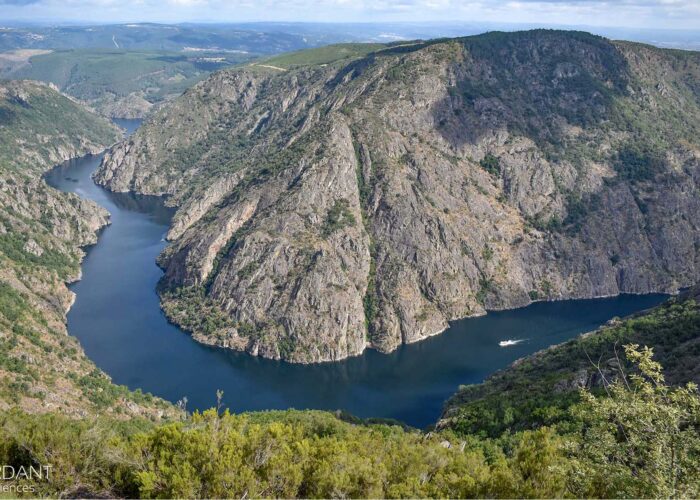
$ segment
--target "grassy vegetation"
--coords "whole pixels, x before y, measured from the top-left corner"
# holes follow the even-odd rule
[[[385,44],[371,43],[348,43],[344,44],[338,44],[284,54],[263,60],[259,64],[269,65],[286,69],[290,69],[303,66],[314,66],[339,62],[346,63],[353,59],[365,56],[370,53],[385,48]]]
[[[642,144],[638,143],[632,143],[623,147],[616,152],[613,165],[620,178],[632,181],[645,181],[653,179],[655,175],[663,171],[665,167],[665,160],[663,152],[646,143]]]
[[[56,272],[59,277],[66,280],[74,273],[78,266],[78,262],[74,255],[68,254],[63,251],[51,249],[45,250],[40,255],[36,255],[27,251],[26,247],[28,239],[28,235],[13,233],[0,235],[0,253],[18,265],[24,268],[30,268],[33,266],[39,266],[48,270]]]
[[[625,357],[638,373],[607,385],[609,396],[597,397],[584,390],[569,416],[579,424],[570,431],[546,427],[506,434],[497,438],[481,438],[448,430],[428,434],[388,424],[350,424],[325,411],[280,411],[235,415],[215,409],[189,416],[185,421],[158,425],[138,419],[120,423],[103,417],[90,420],[73,420],[55,415],[34,416],[11,410],[0,414],[0,461],[16,468],[50,463],[53,467],[49,481],[18,479],[7,484],[35,487],[27,496],[93,496],[157,498],[286,498],[563,497],[695,497],[700,491],[700,472],[696,466],[700,447],[700,398],[694,385],[673,390],[665,385],[660,366],[652,360],[652,351],[629,346]]]
[[[25,298],[17,291],[7,283],[0,281],[0,314],[5,317],[8,321],[14,323],[20,320],[27,310],[27,303]]]
[[[142,92],[146,100],[154,103],[171,94],[179,94],[206,76],[212,71],[251,58],[240,54],[223,54],[189,55],[168,52],[80,49],[82,50],[61,50],[32,57],[28,66],[12,74],[12,78],[27,78],[53,83],[72,96],[87,101],[97,100],[108,94],[119,96],[125,96],[133,92]]]

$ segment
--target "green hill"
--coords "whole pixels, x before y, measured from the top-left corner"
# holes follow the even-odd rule
[[[251,55],[227,52],[181,52],[129,51],[113,49],[81,49],[77,50],[61,50],[29,57],[28,64],[6,71],[5,77],[30,79],[53,83],[66,93],[89,104],[106,115],[125,118],[142,117],[153,105],[180,95],[183,91],[215,70],[250,59]]]
[[[599,394],[603,392],[604,381],[619,379],[621,369],[629,370],[629,366],[622,361],[623,346],[629,344],[645,345],[654,348],[655,359],[664,365],[666,380],[673,385],[681,385],[689,382],[700,383],[700,307],[700,290],[696,290],[669,300],[655,309],[623,320],[614,319],[598,330],[520,360],[507,369],[498,372],[481,384],[464,386],[447,402],[439,424],[439,428],[451,428],[459,432],[498,436],[507,431],[514,431],[558,424],[565,426],[569,423],[569,408],[580,401],[580,389],[589,388]]]
[[[85,109],[66,96],[47,85],[36,82],[8,81],[0,80],[0,170],[5,171],[12,170],[35,174],[39,173],[60,162],[84,152],[96,152],[118,140],[120,135],[116,127],[104,119]]]
[[[255,65],[266,65],[288,69],[297,67],[321,65],[336,63],[348,63],[350,60],[365,56],[371,52],[379,50],[387,46],[383,44],[371,43],[348,43],[344,44],[337,44],[285,54],[265,59]]]

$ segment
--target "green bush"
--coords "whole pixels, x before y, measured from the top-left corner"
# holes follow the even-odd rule
[[[237,415],[212,409],[181,421],[156,425],[142,420],[119,421],[103,417],[78,420],[56,415],[29,415],[13,409],[0,414],[0,462],[16,467],[52,464],[52,471],[49,481],[14,480],[4,483],[36,488],[29,496],[180,498],[334,498],[613,497],[696,497],[700,492],[700,472],[697,465],[700,448],[700,400],[695,386],[668,389],[650,350],[628,345],[625,352],[633,370],[606,389],[610,395],[596,396],[584,390],[569,415],[580,424],[571,431],[545,427],[505,434],[495,439],[457,434],[453,430],[425,433],[390,424],[376,424],[318,411],[274,411]],[[475,414],[475,423],[490,418],[486,413]],[[555,407],[541,407],[544,413],[558,412]]]
[[[647,144],[634,143],[630,143],[618,151],[615,155],[613,165],[618,174],[619,178],[626,180],[637,181],[646,181],[651,179],[665,168],[665,159],[663,153],[659,150]]]
[[[545,429],[510,437],[507,443],[467,440],[448,447],[440,443],[450,436],[430,436],[389,425],[352,425],[324,412],[268,412],[246,415],[217,414],[214,409],[185,421],[156,426],[143,422],[119,423],[106,419],[75,421],[60,416],[33,416],[14,411],[0,415],[0,460],[15,467],[49,463],[53,466],[51,481],[19,482],[37,487],[35,495],[155,497],[186,498],[308,498],[442,497],[515,496],[518,492],[535,496],[559,496],[565,491],[563,474],[550,472],[563,460],[560,441],[554,433]]]
[[[0,314],[11,322],[15,323],[23,316],[27,309],[28,305],[24,297],[12,287],[8,283],[0,281]]]
[[[500,159],[490,153],[488,153],[479,162],[480,166],[490,174],[494,176],[499,176],[501,172]]]
[[[674,385],[694,378],[697,357],[700,353],[688,348],[700,331],[700,306],[692,299],[672,299],[648,313],[604,326],[592,335],[578,337],[559,346],[526,359],[509,369],[497,373],[482,384],[464,386],[446,403],[451,428],[467,434],[480,433],[485,436],[496,437],[505,432],[514,432],[546,425],[555,425],[568,428],[576,425],[568,410],[579,401],[580,395],[572,381],[576,373],[592,374],[595,370],[589,359],[616,359],[615,346],[632,343],[654,346],[658,359],[665,365],[668,378]],[[544,281],[538,290],[532,290],[529,297],[546,298]]]
[[[353,226],[356,222],[355,218],[352,212],[351,212],[348,200],[344,199],[335,200],[335,201],[328,213],[321,231],[322,235],[327,238],[328,237],[335,232],[349,226]]]

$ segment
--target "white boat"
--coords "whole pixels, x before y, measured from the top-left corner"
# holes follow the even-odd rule
[[[504,340],[499,342],[499,346],[502,347],[506,347],[516,345],[524,341],[524,339],[518,339],[514,340],[510,339],[508,340]]]

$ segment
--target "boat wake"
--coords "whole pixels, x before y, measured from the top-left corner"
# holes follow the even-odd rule
[[[511,346],[516,345],[526,340],[527,339],[507,339],[509,340],[504,340],[499,342],[499,346],[502,347],[507,347]]]

